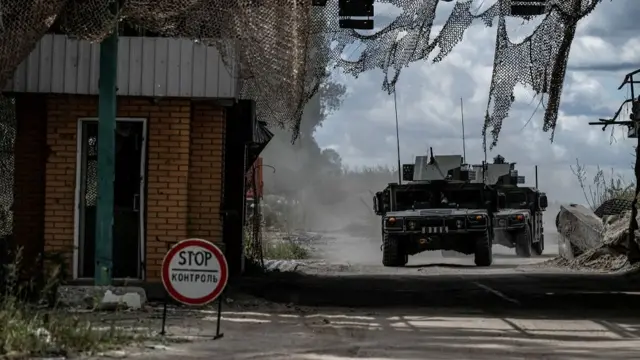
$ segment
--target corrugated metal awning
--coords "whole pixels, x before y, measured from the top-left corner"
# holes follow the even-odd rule
[[[247,154],[247,161],[245,171],[248,171],[264,149],[268,144],[274,135],[268,128],[266,122],[262,121],[254,121],[253,134],[252,142],[248,145]]]

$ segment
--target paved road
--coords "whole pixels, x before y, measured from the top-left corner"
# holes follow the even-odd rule
[[[619,318],[601,315],[596,312],[577,318],[535,314],[530,312],[515,312],[495,314],[472,309],[463,312],[437,308],[427,309],[377,309],[368,311],[344,309],[322,309],[227,311],[223,318],[222,329],[225,335],[222,339],[188,344],[170,344],[169,350],[144,354],[134,357],[141,360],[176,359],[194,359],[334,360],[354,360],[358,359],[379,360],[500,360],[533,359],[558,360],[637,359],[640,346],[640,324],[636,318]],[[213,322],[211,322],[209,334],[213,334]]]
[[[521,273],[502,275],[487,274],[426,276],[366,275],[337,276],[333,275],[283,274],[244,283],[245,290],[280,302],[311,305],[267,305],[258,303],[248,308],[224,309],[222,326],[225,336],[219,340],[177,345],[161,353],[142,354],[139,359],[211,359],[318,360],[422,360],[467,359],[490,360],[540,359],[553,360],[638,359],[640,346],[640,315],[638,310],[638,278],[606,275]],[[210,311],[203,319],[209,320],[208,334],[214,334],[214,313]],[[175,324],[170,331],[178,331]]]
[[[614,308],[622,312],[636,306],[638,300],[633,292],[640,291],[640,277],[580,272],[546,267],[539,264],[557,254],[557,245],[548,246],[549,255],[525,259],[516,257],[511,249],[494,247],[497,254],[493,266],[486,268],[474,267],[472,257],[444,258],[437,252],[424,253],[410,258],[409,264],[403,268],[386,268],[380,265],[380,249],[376,241],[342,235],[327,237],[315,245],[316,255],[325,260],[300,266],[295,272],[272,274],[266,277],[248,278],[243,281],[242,288],[251,293],[271,300],[315,306],[349,306],[358,307],[409,306],[489,309],[493,311],[505,308],[515,309],[566,310],[577,308],[581,313],[585,309]],[[555,234],[551,234],[546,237],[551,240]]]
[[[533,265],[545,258],[523,261],[505,252],[489,270],[471,266],[467,258],[443,258],[436,254],[415,257],[405,269],[388,269],[379,265],[379,251],[361,240],[344,238],[318,245],[318,254],[333,254],[327,261],[300,267],[298,272],[285,272],[244,279],[235,283],[235,288],[278,303],[257,302],[246,309],[241,306],[224,310],[222,328],[226,335],[220,340],[174,345],[166,351],[139,355],[140,360],[183,358],[192,359],[339,360],[411,360],[468,359],[489,360],[516,359],[611,360],[640,358],[640,314],[637,307],[640,302],[640,277],[632,275],[614,275],[570,272],[560,269],[547,269]],[[213,312],[209,310],[202,318],[205,333],[212,334],[215,325]],[[179,332],[180,323],[174,323],[170,331]],[[175,321],[184,322],[185,316],[177,316]]]

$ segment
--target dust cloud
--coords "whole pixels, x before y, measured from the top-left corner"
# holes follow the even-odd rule
[[[318,232],[323,233],[323,241],[334,240],[329,252],[319,255],[329,260],[344,260],[342,254],[348,254],[351,260],[355,257],[365,257],[360,261],[380,261],[380,218],[374,214],[372,200],[374,194],[382,189],[390,182],[397,181],[397,172],[386,167],[350,169],[345,167],[338,151],[331,149],[321,149],[313,137],[315,130],[320,126],[330,111],[337,109],[344,91],[339,85],[329,84],[326,89],[307,103],[301,122],[300,137],[291,144],[291,133],[282,129],[270,129],[275,135],[262,154],[264,167],[263,172],[264,185],[263,216],[267,229],[292,232],[297,231]]]

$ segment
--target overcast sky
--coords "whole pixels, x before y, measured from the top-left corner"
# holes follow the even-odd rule
[[[578,158],[592,169],[597,165],[609,170],[613,169],[631,181],[632,155],[634,140],[626,139],[626,130],[617,128],[612,139],[609,129],[604,133],[600,127],[588,126],[587,122],[611,116],[629,94],[627,88],[617,90],[625,74],[640,67],[640,24],[636,24],[640,9],[640,0],[604,1],[593,14],[582,20],[572,47],[554,143],[549,140],[551,133],[541,132],[543,110],[535,111],[539,103],[528,89],[517,87],[515,108],[504,123],[498,145],[489,155],[489,159],[499,153],[509,161],[516,161],[521,174],[527,176],[527,182],[533,184],[533,167],[538,164],[540,185],[554,200],[565,202],[585,202],[569,166]],[[423,154],[431,146],[436,154],[462,154],[460,111],[460,98],[464,98],[464,110],[467,157],[470,163],[480,163],[483,158],[481,132],[491,76],[496,30],[477,23],[465,33],[464,39],[443,62],[436,64],[426,61],[414,64],[403,70],[397,88],[398,110],[402,163],[413,162],[413,156]],[[340,74],[336,77],[348,87],[348,93],[341,109],[330,116],[316,133],[316,138],[321,147],[335,148],[348,166],[396,165],[395,121],[393,97],[380,90],[383,77],[381,71],[372,71],[361,75],[358,79]],[[522,21],[513,20],[509,24],[511,39],[515,41],[531,33],[531,24],[522,26]],[[452,3],[440,3],[436,21],[443,24],[453,7]],[[376,7],[377,14],[388,17],[392,10]],[[483,8],[496,1],[485,0]]]

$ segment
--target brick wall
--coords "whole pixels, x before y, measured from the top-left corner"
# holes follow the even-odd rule
[[[82,117],[93,116],[97,105],[97,99],[89,98],[57,97],[47,97],[47,142],[50,152],[46,166],[45,196],[44,247],[45,252],[56,252],[64,254],[65,261],[69,266],[68,270],[71,275],[73,256],[75,183],[77,118]]]
[[[222,166],[224,113],[221,108],[194,105],[193,118],[191,100],[165,99],[156,102],[142,98],[120,98],[118,104],[118,117],[140,117],[148,119],[147,181],[146,274],[148,280],[159,280],[160,265],[169,243],[191,236],[198,236],[217,241],[221,238],[221,226],[218,214],[222,191],[220,183]],[[73,208],[75,197],[76,130],[79,117],[97,117],[97,97],[85,96],[50,96],[47,101],[48,127],[47,143],[51,148],[51,154],[47,162],[46,175],[45,251],[63,251],[67,253],[70,265],[74,238]],[[216,131],[220,134],[202,134],[208,131]],[[193,224],[191,218],[198,219]]]
[[[223,108],[200,103],[193,103],[193,116],[191,124],[190,163],[189,172],[189,195],[188,202],[189,206],[188,233],[189,237],[205,238],[218,244],[222,244],[222,224],[220,213],[223,185],[223,151],[224,147],[225,113]]]
[[[119,116],[144,117],[149,117],[149,132],[147,162],[147,217],[146,252],[147,256],[146,267],[147,279],[159,279],[161,263],[167,248],[167,244],[187,237],[188,185],[191,105],[189,100],[171,100],[151,105],[148,100],[140,99],[119,106]]]

